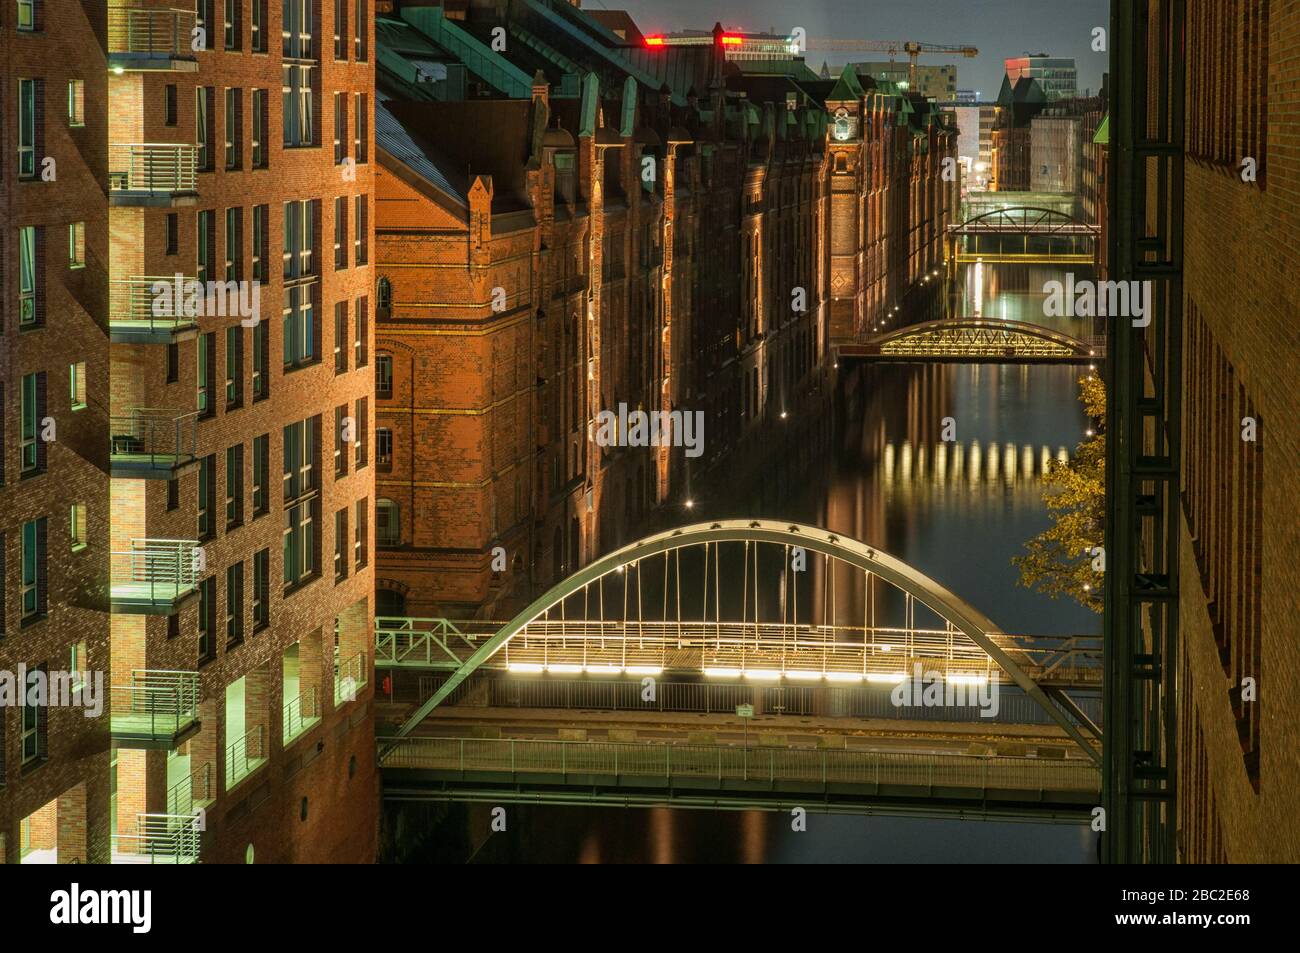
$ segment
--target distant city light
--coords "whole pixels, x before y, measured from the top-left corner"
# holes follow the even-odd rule
[[[657,35],[645,37],[645,44],[649,47],[661,47],[665,45],[665,40],[663,36]]]

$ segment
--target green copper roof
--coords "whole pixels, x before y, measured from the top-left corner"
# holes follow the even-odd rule
[[[1096,132],[1093,138],[1093,143],[1098,144],[1109,145],[1109,118],[1108,113],[1103,119]]]
[[[827,102],[848,101],[858,101],[864,93],[855,71],[851,66],[845,66],[833,88],[826,98]]]

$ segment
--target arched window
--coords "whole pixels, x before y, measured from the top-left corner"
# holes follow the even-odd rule
[[[378,278],[376,290],[377,307],[380,312],[389,312],[391,308],[392,291],[390,280],[384,276]]]
[[[406,615],[406,603],[405,596],[400,592],[389,589],[379,588],[376,592],[376,615],[380,617],[400,617]]]
[[[380,547],[394,547],[400,544],[400,513],[398,504],[390,499],[379,498],[376,505],[376,544]]]

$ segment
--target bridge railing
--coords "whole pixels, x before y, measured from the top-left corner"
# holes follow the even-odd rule
[[[928,788],[945,787],[1034,791],[1100,791],[1100,774],[1089,762],[1060,760],[895,752],[633,743],[415,737],[400,740],[381,759],[385,769],[522,774],[601,776],[611,778],[710,778],[719,781],[750,781],[909,786]]]

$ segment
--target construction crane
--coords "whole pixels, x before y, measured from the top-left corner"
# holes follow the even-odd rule
[[[959,54],[967,58],[978,56],[979,50],[973,46],[928,44],[914,41],[889,41],[851,40],[820,38],[807,38],[806,45],[807,50],[883,52],[889,54],[891,63],[899,53],[906,53],[910,59],[909,76],[909,86],[913,88],[917,87],[917,59],[920,54],[942,53]]]

